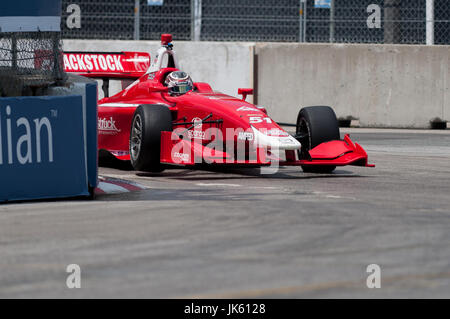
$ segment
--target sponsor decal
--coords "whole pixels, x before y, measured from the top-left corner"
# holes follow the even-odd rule
[[[122,132],[121,131],[121,130],[117,128],[116,123],[113,118],[113,117],[108,118],[110,119],[104,118],[99,118],[98,123],[98,127],[99,131],[114,133]]]
[[[194,124],[196,128],[198,128],[202,126],[202,119],[201,119],[197,117],[195,118],[193,118],[192,121]]]
[[[206,133],[204,131],[198,130],[191,130],[187,132],[190,139],[196,139],[205,140],[206,138]]]
[[[278,139],[281,145],[294,145],[298,144],[298,141],[292,137],[282,137],[278,138]]]
[[[249,132],[239,132],[238,136],[238,140],[249,141],[253,141],[254,139],[254,134]]]
[[[54,160],[53,156],[54,152],[53,145],[53,132],[52,125],[48,117],[36,118],[31,120],[24,117],[17,118],[17,121],[11,121],[14,112],[11,106],[7,105],[5,109],[6,117],[2,116],[0,111],[0,165],[7,164],[13,165],[17,160],[21,165],[36,163],[41,163],[44,157],[50,164]],[[48,149],[48,156],[43,156],[41,146],[46,138],[48,141],[46,149]],[[5,145],[3,145],[3,129],[6,133]],[[15,144],[15,137],[22,133]]]
[[[271,129],[264,132],[264,133],[269,136],[278,137],[286,137],[290,135],[286,132],[282,130],[278,129]]]
[[[197,139],[202,140],[206,139],[206,134],[203,130],[202,132],[202,119],[196,117],[192,119],[192,121],[194,125],[194,130],[190,130],[187,132],[190,139]]]
[[[254,111],[256,110],[255,107],[243,106],[239,108],[236,110],[239,112],[251,111],[249,112]]]
[[[121,60],[122,56],[118,54],[82,54],[68,53],[64,55],[64,65],[66,72],[125,72],[123,65]]]
[[[220,100],[224,99],[228,100],[231,98],[228,96],[224,95],[219,92],[215,93],[197,93],[200,95],[204,96],[206,98],[213,100]]]
[[[188,154],[183,153],[175,152],[173,155],[175,159],[179,159],[184,162],[188,162],[190,158],[190,155]]]

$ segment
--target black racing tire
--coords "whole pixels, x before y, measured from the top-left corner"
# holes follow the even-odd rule
[[[136,110],[133,117],[130,133],[130,154],[131,164],[135,170],[139,171],[152,172],[158,173],[164,171],[164,166],[160,163],[161,131],[173,131],[172,122],[172,116],[168,107],[163,105],[140,105]]]
[[[323,143],[335,140],[340,140],[340,135],[339,124],[334,110],[328,106],[312,106],[310,107],[306,107],[300,110],[297,120],[296,131],[297,136],[302,136],[300,141],[303,149],[308,151]],[[324,166],[306,166],[302,166],[303,171],[309,173],[332,173],[336,168],[336,166],[322,165]]]

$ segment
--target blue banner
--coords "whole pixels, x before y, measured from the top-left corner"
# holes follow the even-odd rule
[[[164,2],[164,0],[147,0],[148,7],[149,6],[163,6]]]
[[[330,9],[331,7],[331,1],[333,0],[315,0],[314,6],[316,7],[314,8],[323,8]]]
[[[60,31],[61,15],[62,4],[60,0],[17,0],[13,1],[7,0],[0,0],[0,32],[22,32],[45,31]]]
[[[65,97],[34,97],[4,98],[0,99],[0,201],[22,200],[48,198],[57,198],[89,195],[88,181],[87,152],[85,141],[83,111],[83,102],[81,96],[67,96]]]

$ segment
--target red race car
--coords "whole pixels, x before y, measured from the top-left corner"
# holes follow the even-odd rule
[[[64,61],[66,71],[102,80],[105,97],[98,102],[98,133],[100,154],[108,152],[121,161],[130,161],[136,171],[162,172],[167,165],[190,166],[198,164],[223,165],[235,165],[253,167],[301,166],[305,172],[330,173],[338,166],[351,165],[369,167],[367,153],[347,135],[341,140],[337,118],[332,108],[325,106],[314,106],[301,109],[298,116],[295,136],[290,135],[269,117],[265,108],[245,102],[247,96],[253,94],[253,89],[239,89],[240,99],[214,91],[207,83],[193,82],[187,73],[180,70],[170,35],[162,35],[162,44],[152,64],[148,53],[127,52],[115,53],[93,53],[65,52]],[[108,96],[110,80],[121,80],[123,90],[113,96]]]

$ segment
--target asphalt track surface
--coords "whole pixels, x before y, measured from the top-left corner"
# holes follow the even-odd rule
[[[216,298],[395,298],[450,298],[450,132],[351,129],[353,139],[359,142],[368,150],[371,162],[377,165],[375,169],[348,167],[342,168],[330,175],[303,174],[299,168],[284,168],[274,175],[261,176],[258,169],[223,171],[189,170],[171,169],[160,175],[141,174],[109,168],[99,169],[102,176],[134,181],[146,186],[147,190],[124,194],[99,196],[95,201],[77,200],[0,205],[0,298],[41,297],[75,298],[88,297],[188,298],[193,297]],[[381,289],[368,289],[366,285],[366,267],[377,263],[381,268]],[[82,289],[67,289],[66,284],[68,264],[80,264]]]

